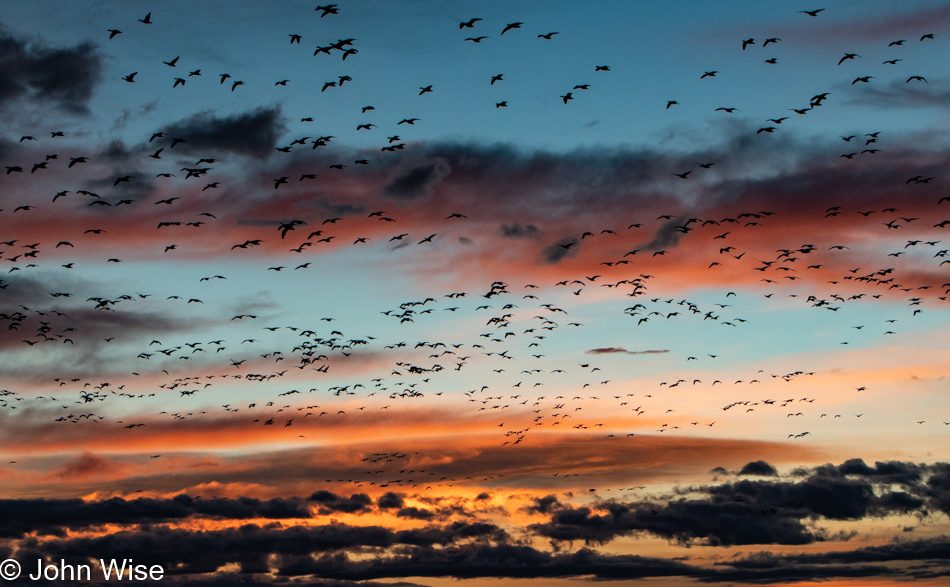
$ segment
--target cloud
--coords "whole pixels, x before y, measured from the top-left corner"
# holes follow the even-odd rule
[[[932,108],[945,109],[950,108],[950,85],[946,79],[928,79],[929,83],[913,80],[895,79],[883,87],[879,84],[858,88],[849,88],[845,90],[847,95],[846,104],[853,105],[870,106],[881,108]]]
[[[32,533],[43,535],[67,536],[66,530],[76,530],[106,524],[126,525],[164,523],[196,518],[229,519],[235,520],[261,518],[278,520],[292,518],[309,518],[312,514],[302,498],[278,498],[263,500],[247,497],[240,497],[233,499],[203,499],[185,494],[180,494],[171,498],[139,498],[131,500],[116,498],[98,501],[85,501],[81,499],[34,499],[0,500],[0,513],[4,520],[3,537],[19,537]]]
[[[632,351],[619,347],[607,347],[603,348],[596,348],[585,351],[586,354],[614,354],[618,353],[634,355],[649,354],[662,354],[670,352],[669,350],[654,350]]]
[[[432,512],[415,507],[407,507],[401,509],[396,513],[397,517],[424,520],[432,520],[435,516]]]
[[[868,517],[921,512],[926,503],[946,499],[947,491],[942,487],[946,464],[938,464],[929,469],[929,482],[911,485],[913,478],[907,475],[909,469],[921,470],[919,466],[907,463],[884,463],[879,467],[869,468],[858,458],[838,466],[828,465],[816,468],[800,481],[760,481],[744,480],[692,489],[700,496],[672,500],[664,504],[608,502],[583,507],[561,506],[549,497],[545,503],[540,501],[530,511],[551,513],[550,522],[529,525],[530,531],[556,541],[582,541],[586,544],[604,544],[619,536],[647,532],[686,545],[696,543],[718,546],[730,546],[748,544],[776,544],[799,545],[831,540],[847,540],[851,533],[832,534],[808,522],[813,519],[853,521]],[[739,474],[775,475],[776,470],[763,460],[747,464]],[[892,483],[900,483],[902,478],[906,489],[900,492],[891,490]]]
[[[541,237],[541,232],[535,225],[531,224],[524,225],[518,223],[510,225],[504,224],[501,227],[501,235],[508,238],[528,238],[537,239]]]
[[[65,464],[52,474],[66,481],[78,478],[87,478],[91,476],[98,476],[109,472],[113,472],[122,468],[119,464],[112,460],[89,453],[84,453],[76,459]]]
[[[778,476],[778,471],[773,466],[766,462],[759,459],[758,461],[750,462],[743,466],[738,475]]]
[[[547,246],[541,253],[541,258],[545,264],[556,264],[568,257],[576,254],[580,247],[578,239],[574,238],[565,238],[554,244]]]
[[[874,514],[875,499],[888,496],[889,479],[918,471],[920,483],[906,488],[908,497],[932,492],[931,478],[943,484],[948,464],[924,465],[900,462],[877,463],[873,468],[854,458],[839,465],[824,465],[795,480],[741,481],[681,489],[672,496],[633,502],[610,500],[579,506],[554,495],[530,496],[524,512],[549,519],[517,529],[554,540],[550,551],[530,546],[494,523],[470,518],[397,530],[380,523],[359,526],[313,517],[312,505],[328,514],[364,511],[374,506],[367,494],[353,494],[348,498],[321,489],[308,498],[288,497],[263,500],[245,497],[202,499],[183,494],[170,498],[111,499],[98,501],[21,499],[0,501],[0,514],[5,520],[3,537],[18,539],[16,556],[87,557],[90,551],[105,558],[134,558],[137,563],[176,567],[176,580],[197,586],[212,577],[194,577],[231,564],[264,585],[274,569],[283,578],[309,576],[315,581],[358,581],[412,577],[502,577],[525,578],[586,577],[617,579],[682,576],[705,582],[775,582],[840,577],[922,577],[946,575],[950,538],[944,536],[878,546],[819,552],[756,553],[718,562],[711,567],[689,564],[683,560],[599,553],[591,548],[622,536],[655,535],[683,544],[707,544],[725,546],[759,544],[803,545],[816,541],[847,541],[851,533],[832,534],[817,525],[823,519],[849,520],[909,511],[907,498],[888,501],[894,508]],[[404,501],[402,494],[384,493],[375,503],[390,511]],[[80,537],[67,530],[93,530],[102,524],[125,527],[100,536],[91,531]],[[396,513],[407,520],[425,519],[425,510],[411,506]],[[582,541],[586,546],[572,552],[557,543]],[[204,520],[200,529],[172,525]],[[253,520],[239,527],[228,526],[227,520]],[[911,568],[892,565],[904,561],[921,561]],[[416,497],[435,504],[439,498]],[[471,516],[461,508],[455,515]],[[770,466],[759,461],[757,470]]]
[[[83,43],[71,48],[51,48],[36,43],[30,44],[0,29],[0,106],[4,106],[11,102],[24,99],[52,103],[69,112],[83,114],[87,112],[87,105],[99,80],[102,68],[102,60],[94,44]]]
[[[397,494],[393,492],[387,492],[377,500],[377,506],[381,509],[396,509],[403,508],[405,504],[403,494]]]
[[[451,168],[447,161],[441,158],[427,158],[420,160],[409,159],[405,161],[396,168],[391,179],[382,189],[382,195],[400,200],[413,200],[429,197],[435,187],[451,173]]]
[[[334,493],[325,490],[321,490],[312,494],[308,499],[312,502],[319,504],[320,512],[324,514],[334,512],[354,513],[369,509],[373,503],[369,496],[364,493],[354,494],[347,498],[333,494]]]
[[[265,158],[271,154],[279,137],[287,129],[280,108],[261,107],[251,111],[230,116],[216,116],[210,111],[205,111],[166,126],[163,131],[170,137],[186,139],[175,149],[184,152],[227,152],[259,158]]]
[[[659,227],[656,231],[652,240],[641,247],[648,252],[654,252],[664,250],[669,247],[675,247],[684,233],[680,228],[686,220],[685,218],[678,218],[669,220]]]
[[[866,154],[842,160],[839,147],[798,140],[790,133],[771,141],[740,125],[729,129],[720,143],[685,154],[619,149],[607,154],[581,149],[566,153],[524,152],[505,146],[486,147],[464,143],[417,143],[412,154],[394,153],[378,166],[321,174],[320,182],[295,181],[302,175],[351,153],[331,147],[281,158],[252,161],[238,177],[227,164],[219,166],[222,188],[203,192],[199,183],[181,178],[152,180],[154,163],[138,163],[130,170],[122,163],[133,151],[117,142],[102,158],[112,165],[75,166],[76,182],[99,192],[114,205],[90,207],[76,195],[10,216],[11,230],[30,230],[51,240],[83,221],[108,230],[100,242],[85,234],[75,242],[77,247],[108,241],[110,246],[129,249],[129,258],[158,255],[173,235],[180,255],[208,262],[240,254],[253,257],[283,255],[310,234],[297,229],[285,239],[273,238],[280,221],[299,218],[333,239],[307,250],[319,254],[335,252],[361,238],[387,241],[395,234],[439,233],[440,242],[471,242],[471,247],[428,248],[425,271],[459,273],[459,267],[491,268],[492,276],[561,279],[606,260],[605,277],[620,274],[619,260],[651,273],[658,269],[686,283],[759,283],[764,277],[780,284],[785,276],[822,285],[841,279],[845,268],[871,264],[870,235],[884,229],[880,213],[865,217],[856,212],[894,207],[899,188],[921,195],[901,204],[901,214],[921,218],[914,228],[942,218],[932,206],[939,183],[904,185],[910,176],[936,177],[950,156],[935,136],[902,137],[900,144],[887,144],[887,158]],[[815,251],[810,258],[822,269],[786,274],[772,266],[753,272],[755,259],[774,262],[777,249],[798,250],[803,229],[816,241],[847,245],[849,249]],[[250,116],[269,129],[277,109],[223,118],[199,114],[198,121],[174,130],[211,137],[219,122],[241,135],[239,119]],[[906,274],[905,288],[931,284],[939,277],[934,266],[921,264]],[[723,165],[694,173],[686,182],[668,173],[695,160],[719,160]],[[147,205],[150,198],[174,196],[190,190],[201,197],[184,197],[170,206]],[[160,221],[186,221],[191,218],[206,221],[200,228],[171,227],[154,230]],[[233,252],[230,245],[260,238],[264,244],[252,250]],[[270,137],[244,149],[244,153],[271,151]],[[394,223],[366,217],[369,210],[384,210]],[[465,272],[463,278],[484,280],[487,269]],[[841,212],[826,217],[830,192]],[[273,178],[287,175],[292,180],[274,191]],[[425,196],[426,207],[397,200]],[[132,182],[111,186],[119,175],[135,175]],[[118,197],[136,199],[131,206],[114,206]],[[732,151],[751,155],[741,167]],[[463,213],[468,218],[445,221],[451,213]],[[321,225],[329,217],[340,217],[338,224]],[[198,218],[203,212],[214,212],[216,219]],[[216,149],[202,149],[202,155],[215,155]],[[587,230],[595,236],[580,240]]]

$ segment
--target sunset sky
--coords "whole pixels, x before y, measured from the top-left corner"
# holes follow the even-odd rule
[[[159,584],[189,586],[569,586],[593,580],[626,585],[942,585],[950,574],[950,143],[950,6],[939,0],[791,2],[496,1],[183,2],[36,2],[5,4],[0,21],[0,556],[24,565],[126,558],[167,570]]]

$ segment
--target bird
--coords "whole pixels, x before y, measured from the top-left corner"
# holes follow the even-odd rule
[[[515,23],[510,23],[505,26],[501,33],[502,35],[510,30],[515,29],[520,29],[523,23],[519,22],[513,22]]]

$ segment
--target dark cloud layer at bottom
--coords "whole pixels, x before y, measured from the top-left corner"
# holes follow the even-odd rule
[[[170,499],[111,500],[87,503],[80,500],[8,500],[1,505],[9,512],[38,510],[50,505],[65,522],[58,528],[51,518],[29,525],[31,516],[19,515],[16,531],[9,534],[0,554],[28,562],[39,559],[80,563],[93,558],[132,558],[137,564],[160,565],[175,572],[163,583],[190,586],[303,584],[324,587],[340,587],[387,579],[435,578],[495,578],[540,579],[588,577],[604,580],[680,577],[706,583],[761,583],[852,578],[933,579],[950,575],[950,536],[900,541],[883,546],[845,548],[852,533],[831,534],[821,528],[821,521],[859,522],[864,519],[910,514],[927,517],[947,504],[948,465],[881,461],[870,466],[858,458],[836,465],[824,465],[782,477],[764,460],[748,464],[735,481],[683,489],[678,497],[627,502],[609,500],[574,506],[555,496],[538,497],[523,512],[548,519],[516,530],[477,520],[477,512],[458,509],[464,519],[399,530],[387,527],[381,514],[423,509],[404,507],[406,495],[387,494],[375,501],[363,493],[345,497],[322,490],[304,498],[197,503],[183,495]],[[594,548],[620,537],[656,536],[686,547],[693,543],[714,546],[753,545],[802,545],[815,542],[837,543],[836,550],[775,555],[765,551],[703,567],[683,559],[602,553]],[[77,537],[64,530],[75,528],[94,529],[95,511],[107,512],[100,523],[120,523],[128,529],[94,537]],[[258,517],[238,527],[198,530],[170,526],[183,520],[214,523]],[[346,513],[367,520],[367,525],[323,521],[316,516]],[[236,565],[240,574],[212,574],[229,565]],[[536,546],[535,537],[552,540],[550,550]],[[573,551],[573,541],[583,541],[583,547]]]

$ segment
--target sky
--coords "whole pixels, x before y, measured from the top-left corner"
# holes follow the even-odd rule
[[[0,555],[2,577],[11,570],[127,559],[165,571],[154,586],[572,586],[592,581],[623,585],[940,585],[950,573],[950,303],[950,144],[944,131],[950,123],[950,7],[940,1],[704,2],[311,2],[36,2],[5,5],[0,22]],[[62,575],[41,583],[73,584]]]

